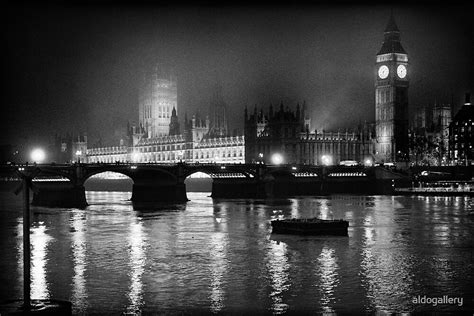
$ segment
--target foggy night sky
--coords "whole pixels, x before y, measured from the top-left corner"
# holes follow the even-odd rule
[[[128,119],[131,123],[138,123],[138,105],[137,84],[143,66],[161,62],[173,65],[178,78],[178,113],[181,125],[186,111],[189,117],[199,109],[201,114],[206,114],[216,80],[222,85],[224,98],[228,106],[230,129],[243,129],[243,118],[245,105],[252,111],[254,104],[267,110],[270,103],[278,107],[281,101],[292,108],[305,100],[312,115],[312,129],[334,130],[354,126],[360,121],[375,121],[374,101],[375,57],[383,42],[383,32],[389,19],[391,7],[370,5],[348,6],[313,5],[277,6],[268,5],[212,7],[131,5],[113,4],[104,5],[9,5],[3,10],[4,88],[0,126],[0,144],[38,143],[43,145],[55,134],[87,132],[91,147],[100,137],[104,145],[118,145],[119,137],[125,133]],[[409,94],[409,109],[437,101],[447,103],[454,95],[455,111],[463,104],[465,92],[470,91],[474,102],[474,36],[473,29],[474,11],[472,6],[417,6],[393,7],[394,16],[401,33],[402,44],[408,54],[410,83]]]

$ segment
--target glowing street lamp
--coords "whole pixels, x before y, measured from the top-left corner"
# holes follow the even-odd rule
[[[271,160],[273,164],[278,165],[282,164],[283,162],[283,156],[281,154],[277,153],[276,153],[272,155]]]
[[[41,163],[45,158],[45,154],[44,150],[43,150],[39,148],[35,148],[31,153],[31,158],[33,162],[37,163]]]
[[[364,161],[364,165],[367,167],[369,167],[373,165],[373,162],[371,158],[366,158]]]
[[[332,157],[329,155],[323,155],[321,158],[322,164],[326,166],[332,165],[333,161],[332,162]]]

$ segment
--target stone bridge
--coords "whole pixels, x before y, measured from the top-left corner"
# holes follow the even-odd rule
[[[87,179],[94,175],[105,172],[116,172],[130,177],[133,181],[132,201],[134,205],[150,203],[179,203],[187,201],[185,179],[198,171],[210,175],[213,180],[212,198],[257,198],[284,197],[300,195],[321,195],[334,193],[385,194],[393,192],[393,181],[403,181],[409,178],[379,167],[344,166],[278,165],[250,164],[187,164],[183,163],[171,164],[126,163],[115,164],[45,164],[22,166],[5,165],[0,167],[0,176],[6,177],[17,172],[28,174],[35,172],[33,183],[33,205],[67,207],[87,207],[84,184]]]

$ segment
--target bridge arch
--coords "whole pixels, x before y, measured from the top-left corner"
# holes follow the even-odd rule
[[[132,196],[134,180],[128,175],[126,173],[114,171],[104,171],[100,172],[95,172],[89,175],[84,182],[85,194],[88,205],[100,204],[104,201],[115,203],[117,202],[122,203],[131,199]]]
[[[205,172],[199,171],[194,171],[196,172],[190,174],[186,177],[184,181],[186,189],[186,192],[212,192],[212,187],[214,180],[211,175],[211,174]]]
[[[119,174],[125,176],[129,178],[133,181],[133,179],[128,172],[123,171],[119,170],[107,170],[103,169],[105,170],[95,170],[86,174],[84,177],[83,181],[84,185],[88,180],[97,176],[100,175],[109,173],[109,174],[113,173],[114,174]]]
[[[94,190],[98,187],[94,183],[102,181],[104,182],[104,185],[109,185],[114,183],[112,182],[122,182],[126,185],[122,185],[118,188],[117,185],[110,187],[106,187],[100,191],[125,191],[132,191],[134,180],[128,174],[120,172],[114,171],[102,171],[104,172],[99,172],[89,175],[84,182],[84,186],[86,189],[86,191]]]
[[[175,174],[165,169],[158,166],[138,165],[119,165],[111,165],[101,166],[97,168],[89,168],[83,176],[83,182],[87,181],[91,177],[97,174],[105,172],[112,172],[124,175],[132,179],[134,183],[141,182],[139,181],[154,178],[159,178],[163,180],[167,180],[171,182],[176,181],[177,177]]]
[[[200,172],[208,175],[212,178],[219,177],[220,174],[232,174],[236,175],[240,174],[242,177],[251,178],[255,177],[256,171],[239,167],[234,166],[218,165],[204,165],[200,166],[195,166],[186,169],[184,173],[184,177],[187,178],[193,174]]]

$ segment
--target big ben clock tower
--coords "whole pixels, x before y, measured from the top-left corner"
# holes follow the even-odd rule
[[[375,101],[376,111],[376,157],[377,161],[392,162],[404,160],[408,155],[408,92],[409,80],[408,57],[400,42],[400,32],[392,14],[384,32],[384,40],[381,48],[376,57]]]

